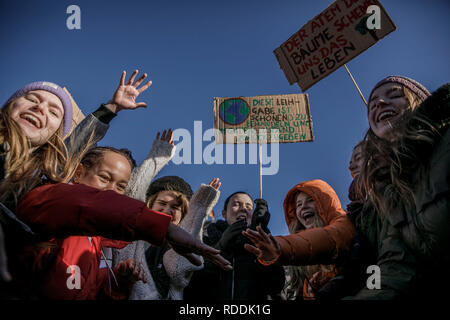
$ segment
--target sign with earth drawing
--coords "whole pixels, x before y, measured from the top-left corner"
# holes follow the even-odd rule
[[[397,28],[378,0],[337,0],[306,24],[279,47],[274,52],[279,64],[290,84],[297,83],[304,91],[373,45],[388,34]]]
[[[307,94],[287,94],[285,95],[264,95],[252,97],[218,97],[214,98],[214,128],[216,128],[215,143],[269,143],[274,142],[285,143],[307,141],[314,141],[308,96]]]

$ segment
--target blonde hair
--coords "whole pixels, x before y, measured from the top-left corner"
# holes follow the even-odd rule
[[[189,201],[186,195],[178,191],[173,190],[172,191],[170,187],[165,190],[162,190],[148,197],[146,203],[147,207],[151,209],[156,199],[160,192],[165,191],[170,191],[177,199],[178,203],[181,203],[181,217],[180,222],[181,222],[187,213],[187,212],[189,208]]]
[[[336,268],[334,265],[304,265],[296,266],[290,265],[285,267],[286,277],[285,284],[281,295],[283,299],[288,300],[295,300],[298,295],[303,293],[302,292],[305,280],[308,281],[316,272],[327,273],[334,272]],[[291,220],[288,226],[289,232],[291,234],[295,234],[304,230],[305,228],[298,219],[297,217]],[[321,219],[315,219],[314,224],[309,228],[319,228],[323,227],[323,223]]]
[[[5,156],[5,160],[4,169],[5,177],[0,183],[0,201],[9,207],[14,211],[21,197],[29,191],[40,184],[43,176],[52,182],[69,182],[73,175],[78,164],[80,157],[76,157],[69,156],[67,148],[62,138],[62,123],[53,136],[52,136],[43,144],[37,147],[32,147],[30,142],[20,127],[10,116],[10,112],[15,100],[0,110],[0,143],[5,149],[1,156]],[[90,143],[85,146],[85,150],[89,147]]]

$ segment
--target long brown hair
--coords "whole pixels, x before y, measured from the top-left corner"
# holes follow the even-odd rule
[[[10,118],[10,112],[15,100],[0,110],[0,143],[3,147],[3,152],[0,156],[5,156],[5,161],[4,168],[5,175],[4,179],[0,182],[0,201],[9,207],[14,211],[21,197],[29,191],[41,183],[43,177],[53,182],[68,182],[72,177],[79,159],[75,159],[69,156],[67,148],[62,138],[62,123],[53,136],[49,138],[47,142],[37,147],[32,147],[30,142],[18,124]]]
[[[414,203],[413,182],[410,181],[414,167],[417,163],[416,159],[417,155],[410,151],[410,141],[421,141],[427,145],[433,142],[432,136],[435,134],[436,130],[427,118],[412,111],[416,110],[423,101],[409,89],[403,86],[403,91],[408,103],[407,109],[392,129],[391,138],[389,141],[376,136],[370,128],[367,132],[364,138],[364,142],[362,147],[363,161],[360,174],[357,180],[357,189],[359,194],[365,194],[376,210],[381,215],[390,210],[394,204],[402,203],[406,209],[411,207]],[[419,131],[417,126],[407,125],[413,121],[421,123]]]

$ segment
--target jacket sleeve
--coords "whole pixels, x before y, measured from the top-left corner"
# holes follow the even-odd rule
[[[152,180],[159,172],[170,160],[174,156],[175,147],[166,141],[159,140],[155,140],[148,156],[139,167],[134,168],[127,186],[126,194],[135,199],[145,202],[146,200],[146,192]]]
[[[388,230],[381,233],[386,235],[379,246],[379,251],[376,266],[379,266],[379,274],[375,270],[372,274],[368,273],[367,276],[366,286],[353,297],[350,299],[359,300],[390,300],[398,298],[402,296],[406,296],[411,289],[411,285],[416,275],[417,262],[414,256],[410,250],[405,244],[402,238],[399,230],[388,223],[383,226]],[[380,288],[369,288],[367,284],[376,282],[378,276]]]
[[[33,189],[20,202],[16,214],[35,231],[45,237],[63,238],[73,235],[98,235],[111,239],[129,241],[142,239],[156,245],[162,245],[171,219],[168,215],[153,211],[147,208],[144,203],[112,191],[103,191],[80,184],[66,184],[60,183],[46,185]]]
[[[300,265],[323,264],[332,264],[340,257],[343,252],[349,250],[355,231],[354,226],[346,214],[342,213],[333,218],[328,225],[322,228],[315,228],[304,230],[292,235],[275,237],[279,244],[281,249],[281,254],[278,259],[269,264],[277,262],[283,265]]]
[[[109,127],[109,122],[117,115],[108,109],[103,105],[93,113],[89,114],[72,132],[64,141],[68,150],[69,154],[74,154],[76,155],[80,153],[89,141],[94,145],[104,137]]]
[[[440,256],[449,251],[450,245],[448,234],[448,230],[450,223],[450,132],[448,128],[446,133],[436,147],[430,160],[429,169],[424,172],[425,177],[422,179],[420,188],[416,190],[415,197],[417,213],[414,219],[410,218],[415,225],[416,230],[413,234],[409,232],[409,241],[413,244],[409,245],[414,248],[429,259]],[[417,235],[422,233],[423,237]]]
[[[221,192],[208,185],[201,185],[198,191],[193,195],[189,204],[189,209],[186,215],[180,223],[180,227],[188,232],[198,239],[201,240],[201,233],[206,216],[210,212],[217,202]],[[196,266],[191,263],[184,257],[179,255],[172,248],[163,255],[163,261],[165,269],[171,280],[169,291],[169,296],[171,300],[183,300],[183,290],[190,282],[193,272],[198,270],[203,269],[203,264],[200,266]]]

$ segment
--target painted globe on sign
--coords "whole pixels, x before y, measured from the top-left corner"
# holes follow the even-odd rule
[[[222,120],[226,123],[232,125],[237,125],[242,123],[248,118],[249,114],[249,107],[247,103],[241,99],[238,98],[234,99],[230,99],[226,100],[220,104],[219,109],[219,115]]]

